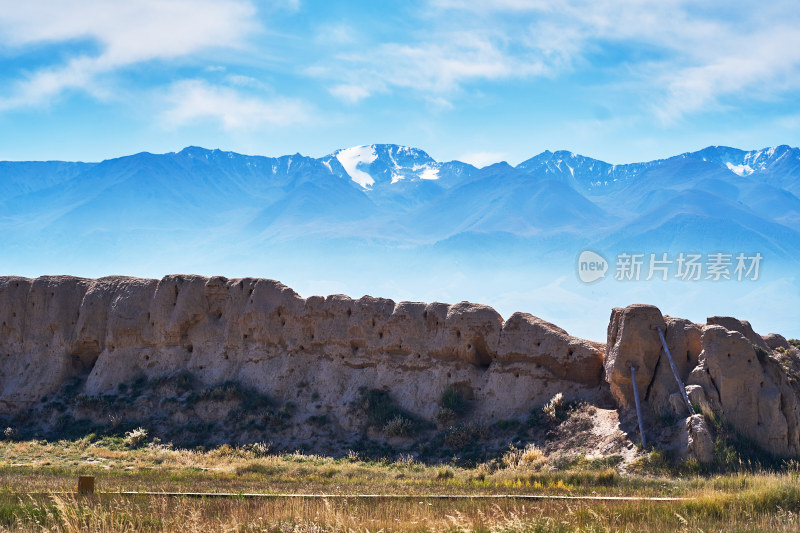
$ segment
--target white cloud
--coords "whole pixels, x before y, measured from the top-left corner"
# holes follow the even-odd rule
[[[340,81],[329,92],[353,104],[373,94],[387,91],[392,88],[407,89],[435,95],[431,102],[437,102],[444,107],[450,107],[450,102],[440,96],[459,91],[464,83],[479,80],[492,80],[516,78],[545,73],[546,67],[536,60],[524,60],[505,53],[491,37],[480,32],[454,31],[436,40],[413,44],[397,43],[385,43],[368,50],[339,55],[334,63],[326,66],[317,65],[305,71],[310,75]]]
[[[331,93],[353,104],[375,94],[411,90],[426,98],[450,102],[470,84],[555,76],[595,66],[613,73],[646,104],[637,109],[668,123],[688,114],[708,109],[723,109],[738,97],[751,100],[777,98],[800,89],[800,13],[793,0],[775,0],[768,4],[749,2],[716,2],[700,5],[691,0],[567,0],[560,2],[537,0],[496,0],[488,3],[463,0],[429,0],[427,9],[422,10],[417,30],[409,33],[406,39],[356,46],[340,43],[339,53],[306,72],[334,84]]]
[[[283,126],[308,121],[309,113],[304,103],[297,100],[278,98],[268,100],[245,95],[230,87],[212,85],[200,80],[186,80],[173,84],[166,99],[168,108],[162,113],[161,118],[164,125],[170,128],[180,127],[204,120],[218,121],[225,130],[254,130],[267,126]]]
[[[332,95],[348,103],[353,104],[357,103],[371,95],[371,90],[367,87],[361,85],[351,84],[339,84],[328,90]]]
[[[255,9],[249,0],[137,0],[90,2],[79,0],[34,0],[23,2],[0,0],[0,38],[7,47],[20,49],[34,45],[86,40],[96,43],[99,52],[71,57],[63,63],[32,72],[26,79],[19,80],[11,94],[0,100],[0,109],[45,104],[67,89],[82,89],[92,92],[99,76],[127,66],[153,60],[168,60],[193,54],[212,48],[241,46],[244,39],[259,29],[254,21]]]
[[[715,2],[701,5],[689,0],[569,0],[562,2],[548,2],[537,0],[496,0],[492,2],[471,2],[464,0],[430,0],[433,17],[446,18],[462,16],[459,20],[477,19],[482,27],[504,32],[509,40],[520,43],[546,66],[545,73],[572,67],[593,54],[602,56],[605,49],[651,53],[649,59],[621,59],[625,75],[640,79],[640,90],[652,102],[654,114],[667,123],[693,112],[722,105],[726,99],[741,97],[752,99],[767,98],[800,89],[800,14],[793,0],[776,0],[768,4],[751,2]]]

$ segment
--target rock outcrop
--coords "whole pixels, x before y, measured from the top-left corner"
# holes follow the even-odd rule
[[[719,417],[766,450],[780,456],[800,456],[800,396],[795,380],[781,364],[771,347],[785,351],[789,344],[781,336],[771,335],[765,339],[755,333],[748,322],[729,317],[710,317],[705,325],[694,324],[686,320],[663,316],[654,306],[635,305],[613,310],[606,349],[605,369],[611,392],[621,407],[627,409],[634,405],[630,366],[637,368],[637,383],[646,414],[652,420],[666,413],[684,418],[688,413],[656,328],[662,327],[670,353],[690,401],[706,415]],[[685,432],[688,443],[706,422],[693,421]],[[698,453],[699,458],[708,458],[708,453]]]

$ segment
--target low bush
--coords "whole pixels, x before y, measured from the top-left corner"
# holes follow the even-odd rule
[[[440,403],[443,409],[448,409],[453,412],[455,416],[460,416],[466,413],[469,407],[469,403],[461,391],[450,385],[448,385],[441,394]]]
[[[563,394],[559,392],[551,398],[549,402],[542,407],[542,411],[547,419],[551,422],[562,422],[568,418],[568,403],[563,399]]]
[[[124,442],[128,447],[133,448],[139,447],[140,445],[144,443],[148,436],[148,432],[145,428],[139,427],[125,433]]]
[[[388,436],[407,436],[411,434],[414,428],[414,422],[398,414],[393,417],[383,428],[384,433]]]
[[[382,429],[389,436],[406,436],[417,430],[421,429],[426,426],[419,419],[403,410],[394,403],[388,392],[376,389],[362,390],[361,395],[357,403],[357,407],[366,417],[368,426]]]

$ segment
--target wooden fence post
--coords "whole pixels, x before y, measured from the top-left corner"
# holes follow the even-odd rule
[[[78,476],[78,493],[82,495],[89,495],[94,494],[95,482],[95,476]]]

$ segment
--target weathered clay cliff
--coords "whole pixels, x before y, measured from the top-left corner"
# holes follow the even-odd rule
[[[221,421],[239,420],[235,435],[217,435],[217,441],[262,439],[281,428],[293,443],[368,437],[363,404],[381,400],[371,392],[385,393],[399,412],[418,422],[413,431],[449,421],[442,414],[442,392],[453,389],[470,405],[469,423],[488,425],[505,420],[522,420],[560,392],[565,399],[619,408],[621,418],[630,421],[634,401],[630,366],[634,366],[649,433],[666,436],[680,452],[708,461],[714,447],[707,417],[723,420],[773,454],[800,457],[800,391],[795,379],[800,353],[780,335],[758,336],[746,321],[714,316],[704,325],[664,315],[653,306],[635,305],[612,311],[606,345],[576,338],[556,326],[528,314],[516,313],[505,320],[490,307],[464,302],[457,304],[399,302],[366,296],[355,300],[343,295],[304,298],[274,280],[173,275],[160,280],[114,277],[93,280],[64,276],[0,278],[0,417],[35,416],[31,424],[53,429],[86,420],[159,419],[162,426],[208,427]],[[661,327],[690,399],[704,413],[691,416],[681,398],[658,335]],[[664,412],[680,420],[676,428],[663,428]],[[71,410],[64,406],[65,395],[78,399]],[[639,437],[629,424],[630,441]],[[389,434],[408,436],[408,429]]]
[[[602,345],[570,336],[554,325],[527,314],[517,313],[505,321],[490,307],[463,302],[458,304],[399,302],[366,296],[355,300],[343,295],[303,298],[276,281],[175,275],[160,280],[114,277],[93,280],[59,276],[30,279],[14,277],[0,278],[1,365],[0,370],[0,409],[7,413],[33,406],[74,377],[88,374],[80,392],[87,395],[108,394],[137,379],[169,378],[188,371],[203,386],[232,381],[269,395],[279,403],[294,401],[295,419],[328,415],[347,432],[360,425],[350,407],[364,388],[387,390],[400,408],[431,421],[440,409],[439,399],[445,387],[455,387],[472,402],[471,418],[480,422],[522,416],[560,392],[569,398],[589,398],[602,394]]]

